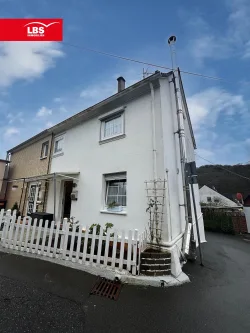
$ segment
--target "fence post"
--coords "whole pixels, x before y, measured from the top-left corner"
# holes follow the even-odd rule
[[[3,229],[2,238],[3,246],[7,247],[7,245],[6,241],[8,237],[7,237],[9,229],[9,225],[11,217],[11,210],[7,210],[6,215],[6,222],[5,220]]]
[[[64,251],[65,235],[66,228],[68,221],[68,219],[66,218],[63,219],[63,224],[62,229],[60,233],[61,234],[60,243],[60,255],[61,253],[63,257],[64,256],[63,251]]]
[[[3,246],[6,247],[7,247],[7,243],[9,227],[11,216],[11,211],[9,208],[6,213],[5,218],[2,237]]]
[[[132,269],[132,275],[136,275],[137,265],[137,249],[138,235],[138,231],[136,228],[134,231],[133,249],[133,255],[132,266],[133,264]]]
[[[119,265],[119,270],[121,271],[123,270],[124,254],[124,248],[125,236],[125,232],[126,231],[122,230],[122,236],[120,246],[120,255],[119,262],[120,260]]]

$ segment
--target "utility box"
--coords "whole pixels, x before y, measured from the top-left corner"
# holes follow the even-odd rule
[[[72,201],[76,201],[78,198],[78,191],[73,191],[71,194],[71,199]]]

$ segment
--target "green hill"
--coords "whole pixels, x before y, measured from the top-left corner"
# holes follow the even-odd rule
[[[198,168],[197,167],[199,185],[201,188],[204,184],[212,188],[214,187],[220,193],[230,197],[238,192],[242,193],[244,198],[250,194],[250,165],[205,165]],[[249,180],[245,179],[226,171],[220,168],[222,167],[236,173],[249,178]]]

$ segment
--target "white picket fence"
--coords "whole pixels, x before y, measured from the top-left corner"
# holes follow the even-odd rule
[[[125,232],[124,230],[120,232],[116,230],[113,232],[109,229],[105,235],[101,226],[100,231],[97,235],[96,225],[92,230],[87,226],[85,231],[76,231],[76,224],[70,231],[70,226],[66,219],[62,222],[37,221],[37,219],[32,220],[30,217],[16,218],[15,212],[11,215],[10,211],[5,212],[1,209],[0,216],[0,225],[2,225],[1,244],[3,247],[20,251],[78,263],[104,268],[109,267],[116,270],[129,272],[135,275],[139,275],[140,263],[140,254],[146,248],[147,240],[147,235],[146,230],[143,234],[139,235],[137,230]]]

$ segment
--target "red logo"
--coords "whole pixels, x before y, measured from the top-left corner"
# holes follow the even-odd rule
[[[0,41],[63,41],[63,19],[0,19]]]

